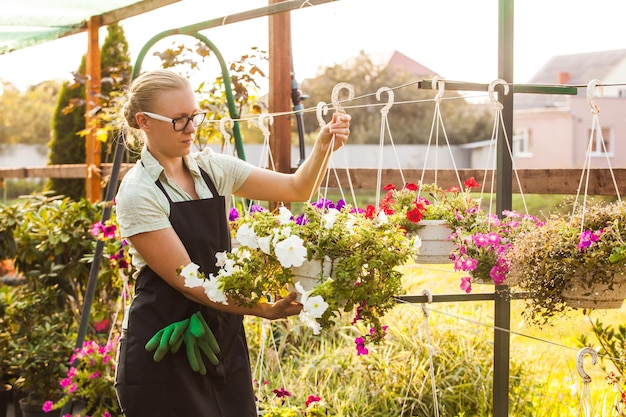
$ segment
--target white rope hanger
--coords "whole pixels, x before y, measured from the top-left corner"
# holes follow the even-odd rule
[[[434,354],[434,348],[430,332],[429,321],[429,312],[424,303],[422,303],[422,309],[424,316],[424,327],[427,338],[427,345],[429,361],[429,374],[431,381],[433,400],[433,408],[435,413],[435,417],[439,417],[439,409],[437,391],[436,381],[433,358]],[[404,415],[406,404],[410,390],[411,385],[415,374],[415,366],[412,366],[410,375],[400,415]],[[421,293],[427,296],[428,304],[432,303],[432,293],[427,288]]]
[[[435,106],[432,124],[426,151],[420,182],[423,183],[426,170],[426,166],[434,134],[435,140],[435,152],[434,183],[437,184],[438,159],[439,135],[440,128],[446,143],[446,144],[456,176],[460,190],[464,188],[460,177],[456,163],[454,158],[441,113],[440,106],[445,89],[445,82],[438,75],[432,78],[432,89],[438,89],[436,96],[434,98]]]
[[[489,146],[487,161],[484,174],[484,180],[481,189],[480,197],[481,201],[485,190],[485,185],[487,177],[487,171],[491,166],[491,187],[489,191],[490,195],[494,196],[495,178],[497,159],[497,145],[499,140],[502,140],[512,164],[512,170],[515,176],[524,208],[525,214],[529,214],[517,168],[516,169],[515,160],[503,119],[503,104],[499,102],[495,96],[495,87],[498,85],[503,85],[503,94],[508,94],[509,90],[509,85],[503,79],[496,79],[489,84],[488,89],[489,98],[495,111],[494,114],[494,121],[491,138]],[[493,198],[490,198],[488,211],[489,215],[494,213],[493,204]],[[499,139],[499,133],[501,129],[504,135]]]
[[[621,197],[613,170],[611,165],[609,156],[603,136],[598,114],[601,111],[595,101],[595,91],[597,87],[601,95],[603,88],[599,86],[600,80],[594,79],[589,82],[587,89],[587,98],[592,116],[592,124],[588,143],[585,155],[585,160],[583,166],[572,213],[575,213],[580,196],[582,186],[584,181],[584,188],[581,212],[582,216],[581,227],[582,230],[584,223],[584,217],[587,201],[589,180],[591,169],[591,163],[592,147],[595,140],[599,139],[603,152],[606,158],[608,168],[611,176],[618,200],[621,201]]]

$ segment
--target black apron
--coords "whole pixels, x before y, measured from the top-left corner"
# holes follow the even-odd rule
[[[128,326],[121,337],[116,378],[116,388],[122,409],[126,417],[256,417],[256,412],[247,344],[241,315],[222,312],[194,302],[186,298],[146,266],[140,273],[135,284],[135,295],[128,312]],[[201,170],[202,176],[213,194],[213,198],[173,203],[158,179],[156,184],[163,192],[170,203],[170,222],[184,245],[192,261],[200,266],[200,270],[206,274],[217,271],[215,253],[230,249],[230,234],[225,209],[225,198],[219,195],[214,184],[206,172]],[[144,346],[149,339],[162,328],[172,323],[188,318],[199,309],[215,335],[220,346],[219,363],[216,367],[204,360],[208,373],[203,376],[191,369],[183,345],[175,355],[170,352],[158,363],[153,360],[153,352],[145,351]]]

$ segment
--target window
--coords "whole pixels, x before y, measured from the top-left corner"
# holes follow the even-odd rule
[[[532,155],[530,148],[531,144],[531,132],[529,128],[515,128],[513,136],[513,155],[519,157],[531,157]]]
[[[587,134],[587,138],[590,138],[591,143],[587,144],[590,151],[589,156],[612,156],[614,152],[614,147],[613,130],[609,128],[604,128],[600,129],[594,129],[594,138],[591,138],[591,129],[588,129]]]

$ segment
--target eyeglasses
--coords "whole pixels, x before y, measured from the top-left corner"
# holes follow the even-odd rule
[[[193,126],[197,127],[204,122],[207,113],[197,113],[191,116],[187,117],[181,117],[173,119],[157,114],[149,112],[142,112],[142,113],[153,119],[172,123],[174,131],[182,131],[188,126],[189,122],[192,122]]]

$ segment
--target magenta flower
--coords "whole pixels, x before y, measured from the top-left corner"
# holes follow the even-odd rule
[[[54,405],[52,401],[47,401],[43,404],[42,409],[45,413],[52,411]]]
[[[461,280],[460,288],[464,291],[469,294],[470,293],[472,289],[471,284],[471,277],[469,276],[464,276],[466,277],[462,277]]]
[[[475,233],[475,234],[471,236],[473,241],[477,247],[484,247],[488,246],[490,242],[489,241],[488,236],[482,233]]]
[[[229,221],[234,221],[239,218],[240,214],[238,210],[234,207],[230,209],[229,214]]]
[[[454,269],[457,271],[471,271],[475,270],[478,263],[479,262],[475,259],[471,258],[457,258],[455,261],[454,265]]]
[[[585,231],[581,233],[579,244],[577,246],[579,253],[590,247],[592,243],[597,242],[600,238],[602,231],[593,232],[589,230],[585,230]]]
[[[498,233],[494,232],[489,232],[485,237],[488,243],[495,246],[496,245],[498,245],[501,239],[501,237]]]
[[[362,337],[357,337],[355,340],[356,348],[357,352],[357,356],[363,355],[367,355],[369,352],[367,348],[365,346],[365,339]]]

